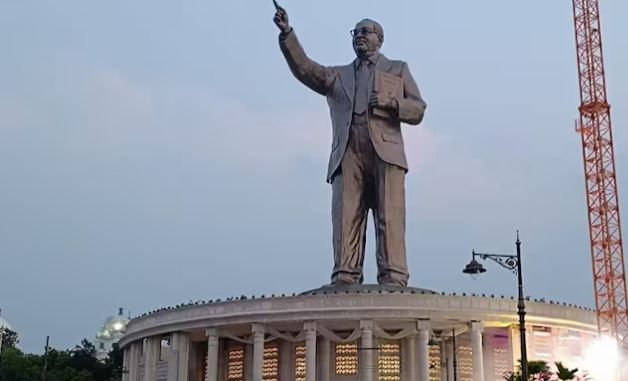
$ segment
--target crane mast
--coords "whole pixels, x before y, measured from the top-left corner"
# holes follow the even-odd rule
[[[615,166],[610,107],[607,98],[606,83],[603,56],[599,7],[599,0],[573,0],[573,5],[581,104],[579,108],[580,114],[577,129],[581,136],[588,212],[590,244],[597,315],[599,334],[616,338],[619,346],[625,350],[628,349],[628,313],[626,281]]]

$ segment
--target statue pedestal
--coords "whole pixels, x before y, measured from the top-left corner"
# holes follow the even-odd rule
[[[459,379],[474,379],[474,374],[484,374],[484,381],[501,380],[497,375],[512,369],[516,364],[517,301],[510,298],[446,294],[420,288],[371,285],[333,286],[329,285],[290,296],[245,297],[165,308],[131,320],[120,343],[125,352],[125,365],[132,374],[147,373],[146,366],[168,367],[168,380],[179,380],[184,376],[196,380],[208,377],[209,381],[259,381],[289,377],[299,381],[334,380],[425,380],[452,379],[454,352]],[[542,328],[550,351],[566,331],[579,335],[583,344],[593,338],[597,330],[596,315],[590,310],[557,304],[530,301],[527,305],[528,313],[535,326],[529,329],[533,333]],[[138,354],[145,340],[181,337],[182,333],[189,339],[184,342],[178,339],[176,347],[161,347],[159,363],[145,361]],[[187,376],[176,365],[188,363]],[[572,359],[563,358],[564,363],[573,364]],[[457,351],[452,349],[454,333]],[[483,356],[478,355],[478,348],[482,348]]]

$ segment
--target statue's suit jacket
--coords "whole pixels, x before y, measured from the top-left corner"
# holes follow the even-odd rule
[[[343,66],[323,66],[308,58],[298,40],[294,31],[279,35],[280,47],[294,76],[300,81],[313,90],[327,97],[331,115],[333,132],[333,138],[327,176],[327,181],[331,181],[343,158],[348,142],[354,107],[355,89],[355,71],[353,63]],[[386,162],[408,170],[400,124],[401,122],[416,125],[421,122],[426,108],[426,104],[421,97],[419,90],[405,62],[389,60],[384,56],[380,54],[374,69],[403,78],[403,99],[398,100],[398,113],[390,118],[385,118],[369,115],[369,130],[373,146],[379,157]],[[372,92],[374,83],[369,83],[369,99]]]

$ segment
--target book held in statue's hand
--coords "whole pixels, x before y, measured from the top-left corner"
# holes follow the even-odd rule
[[[378,92],[378,93],[387,95],[388,97],[396,99],[398,101],[403,98],[403,78],[381,71],[377,70],[375,73],[375,78],[374,91]],[[375,107],[372,111],[372,115],[373,115],[385,118],[391,118],[390,110],[385,110]]]

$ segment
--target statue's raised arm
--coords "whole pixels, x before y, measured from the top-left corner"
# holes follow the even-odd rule
[[[275,3],[276,11],[273,20],[281,32],[279,38],[280,47],[292,73],[297,79],[311,89],[322,95],[326,95],[331,85],[333,78],[332,69],[319,64],[308,57],[298,40],[293,29],[289,24],[288,14],[285,9]]]

